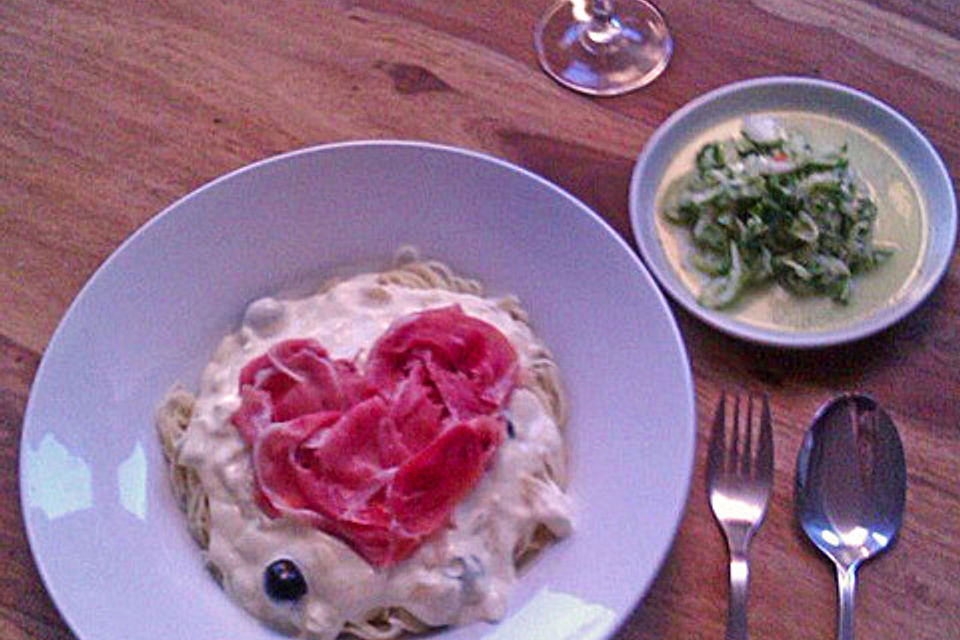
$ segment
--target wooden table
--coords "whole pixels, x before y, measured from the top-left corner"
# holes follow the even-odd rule
[[[960,168],[960,5],[954,0],[660,0],[676,40],[675,56],[664,76],[644,90],[616,99],[590,99],[565,90],[543,75],[534,57],[530,30],[549,1],[457,0],[288,0],[115,2],[8,0],[0,5],[0,144],[3,153],[0,208],[0,634],[6,640],[71,638],[37,576],[23,531],[17,484],[19,436],[28,391],[45,346],[70,301],[99,264],[133,231],[166,205],[222,173],[267,156],[312,144],[360,138],[404,138],[441,142],[485,151],[536,171],[585,201],[628,239],[627,186],[634,159],[657,125],[685,102],[725,83],[762,75],[795,74],[835,80],[871,93],[908,116],[928,135],[956,176]],[[929,301],[897,326],[858,344],[810,353],[757,347],[719,334],[674,306],[691,358],[696,384],[699,431],[696,476],[675,545],[650,591],[617,635],[618,640],[722,637],[726,599],[726,549],[703,496],[705,432],[721,386],[742,385],[769,392],[776,412],[776,471],[773,504],[755,543],[750,628],[756,638],[833,638],[836,595],[831,565],[797,532],[791,504],[794,463],[804,428],[819,405],[839,390],[868,390],[886,405],[900,427],[910,470],[906,521],[896,550],[863,567],[858,595],[859,638],[960,639],[960,279],[956,261]]]

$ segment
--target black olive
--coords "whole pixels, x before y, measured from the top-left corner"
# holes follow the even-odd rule
[[[295,563],[287,559],[281,559],[273,562],[266,568],[264,576],[264,587],[268,596],[275,600],[282,601],[295,601],[307,593],[307,585],[305,579]]]
[[[507,419],[506,422],[507,434],[509,438],[515,438],[516,436],[515,426],[510,419]]]

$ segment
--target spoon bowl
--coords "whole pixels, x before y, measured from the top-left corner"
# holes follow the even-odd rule
[[[818,411],[805,437],[798,456],[795,491],[796,513],[801,527],[813,543],[834,562],[837,570],[839,595],[838,639],[853,640],[855,573],[859,564],[888,548],[894,541],[902,523],[906,492],[906,465],[902,446],[896,427],[887,413],[868,395],[844,394],[830,401]]]

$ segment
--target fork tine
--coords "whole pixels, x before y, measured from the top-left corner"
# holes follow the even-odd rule
[[[751,470],[752,458],[753,423],[754,419],[753,394],[748,394],[747,399],[746,422],[746,429],[742,465],[741,471],[744,475],[749,476]]]
[[[725,438],[724,428],[725,416],[725,404],[726,392],[721,390],[721,395],[717,407],[711,432],[708,455],[708,478],[713,478],[722,470],[723,465]]]
[[[758,445],[757,466],[756,471],[759,478],[765,480],[771,479],[773,474],[773,466],[774,448],[772,434],[772,421],[767,394],[764,394],[760,423],[760,436]]]
[[[729,453],[728,469],[731,471],[737,471],[739,459],[739,442],[740,420],[740,397],[737,393],[734,397],[734,410],[732,434]]]

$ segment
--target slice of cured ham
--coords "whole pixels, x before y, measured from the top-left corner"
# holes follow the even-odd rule
[[[363,399],[374,395],[374,390],[351,362],[346,360],[331,360],[323,347],[314,340],[295,339],[282,342],[270,348],[267,353],[247,363],[241,371],[239,384],[242,404],[231,420],[247,443],[253,445],[259,433],[273,422],[284,422],[300,416],[321,411],[344,411]]]
[[[458,305],[411,314],[394,322],[372,347],[363,373],[352,361],[331,359],[321,344],[312,340],[287,340],[244,366],[239,383],[242,403],[231,420],[252,450],[255,495],[269,517],[287,516],[302,519],[344,540],[374,566],[389,566],[410,556],[423,541],[446,524],[453,509],[479,481],[503,439],[506,427],[501,412],[516,382],[517,355],[507,338],[492,325],[463,313]]]
[[[492,325],[462,313],[457,306],[425,311],[400,319],[376,342],[371,352],[367,367],[370,381],[388,393],[406,380],[412,368],[422,366],[445,407],[454,418],[464,418],[491,413],[499,409],[513,386],[516,366],[516,353],[506,337]]]

